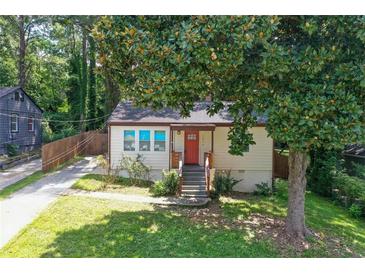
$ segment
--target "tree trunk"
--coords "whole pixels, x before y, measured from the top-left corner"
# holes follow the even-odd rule
[[[96,65],[95,48],[95,42],[92,36],[90,34],[88,38],[89,42],[89,82],[88,103],[88,119],[95,119],[96,117],[97,106],[96,97],[96,82],[95,69]],[[96,127],[96,122],[98,121],[93,120],[89,122],[88,123],[88,129],[95,129]]]
[[[310,234],[309,230],[305,227],[305,216],[304,209],[305,201],[306,179],[306,170],[308,165],[308,161],[307,154],[303,152],[294,151],[289,148],[289,171],[288,194],[288,209],[286,223],[286,229],[289,235],[296,238],[302,239],[306,236]]]
[[[25,22],[25,17],[21,14],[18,18],[19,38],[19,53],[18,60],[19,80],[19,86],[24,87],[26,82],[26,66],[25,61],[26,51]]]
[[[83,30],[82,37],[82,63],[81,70],[81,94],[80,98],[81,102],[80,103],[80,130],[83,131],[85,130],[85,122],[83,121],[87,115],[86,111],[87,87],[87,32],[84,28]]]
[[[118,85],[115,81],[112,76],[112,72],[108,69],[104,72],[105,82],[105,88],[106,92],[105,105],[106,113],[111,113],[119,102],[120,100],[120,90]]]

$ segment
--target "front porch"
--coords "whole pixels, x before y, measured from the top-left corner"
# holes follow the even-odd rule
[[[213,165],[214,139],[215,124],[209,124],[173,124],[170,128],[170,167],[174,169],[179,167],[179,161],[182,161],[182,165],[197,165],[202,167],[205,166],[206,159],[209,158],[209,164],[211,169]]]
[[[170,126],[170,168],[178,170],[180,180],[179,193],[182,197],[197,198],[203,198],[208,197],[211,189],[211,180],[213,176],[211,176],[213,164],[214,135],[215,125],[213,124],[206,124],[176,125],[178,124]]]

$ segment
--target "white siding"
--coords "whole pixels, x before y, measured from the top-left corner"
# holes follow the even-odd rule
[[[216,127],[214,132],[213,161],[214,170],[231,170],[232,177],[243,180],[233,188],[238,191],[247,192],[252,192],[257,187],[254,185],[264,182],[271,184],[272,174],[272,164],[273,142],[271,138],[267,136],[267,133],[264,127],[257,127],[250,129],[253,134],[255,145],[251,145],[248,152],[244,153],[244,156],[234,156],[229,153],[228,127]],[[152,168],[151,178],[155,180],[161,178],[162,169],[169,169],[169,146],[170,128],[166,126],[111,126],[111,162],[112,166],[118,165],[124,154],[129,156],[136,157],[138,153],[144,156],[144,163]],[[209,152],[211,149],[211,132],[207,131],[199,131],[199,164],[203,165],[204,152]],[[162,152],[153,152],[154,136],[153,130],[166,130],[166,151]],[[123,139],[124,137],[123,130],[136,130],[136,151],[123,151]],[[139,151],[139,130],[151,130],[151,151],[147,152],[143,151]],[[184,153],[184,130],[179,136],[175,130],[173,134],[174,149],[175,151]],[[123,173],[124,177],[127,174]]]
[[[228,153],[230,142],[227,138],[229,129],[228,127],[217,127],[214,133],[214,141],[213,164],[215,168],[220,169],[243,170],[272,170],[272,164],[273,142],[271,138],[267,136],[267,133],[264,127],[255,127],[249,130],[253,134],[253,138],[256,143],[255,145],[250,145],[248,152],[244,153],[244,156],[235,156]]]
[[[111,165],[114,167],[118,165],[124,154],[135,158],[139,154],[143,155],[144,159],[144,163],[152,168],[152,170],[160,170],[157,172],[161,173],[162,169],[169,169],[169,142],[170,128],[161,126],[111,126]],[[166,130],[166,149],[164,152],[160,151],[154,151],[154,130]],[[151,151],[139,151],[139,130],[151,130]],[[123,151],[124,135],[124,130],[135,130],[136,147],[136,151]]]
[[[214,142],[213,165],[216,170],[231,170],[231,175],[240,181],[234,188],[235,191],[246,192],[253,192],[256,188],[256,184],[259,184],[263,182],[268,183],[271,187],[272,179],[272,173],[273,141],[267,134],[265,127],[255,127],[250,129],[250,132],[253,133],[253,138],[256,143],[255,145],[250,145],[248,152],[244,153],[244,156],[234,156],[228,153],[230,142],[227,138],[229,129],[228,127],[217,127],[214,133]]]
[[[210,152],[211,150],[211,141],[212,137],[211,135],[211,131],[200,131],[199,134],[199,165],[204,166],[204,153],[206,152]]]

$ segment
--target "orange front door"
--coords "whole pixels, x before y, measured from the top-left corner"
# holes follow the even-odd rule
[[[199,131],[187,130],[185,132],[185,143],[184,141],[185,149],[185,164],[198,164],[199,160]]]

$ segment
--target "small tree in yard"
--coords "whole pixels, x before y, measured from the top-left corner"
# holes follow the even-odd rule
[[[344,16],[338,17],[304,16],[272,17],[264,16],[205,16],[169,17],[137,17],[133,20],[116,17],[103,17],[94,31],[101,52],[100,63],[114,69],[116,78],[123,84],[128,84],[124,93],[140,105],[158,108],[168,106],[179,109],[183,115],[188,116],[195,101],[204,99],[208,95],[212,95],[213,103],[207,110],[210,114],[216,113],[224,107],[223,100],[233,101],[227,108],[234,121],[229,136],[231,142],[230,153],[242,156],[247,144],[255,144],[248,129],[256,125],[258,114],[267,116],[266,127],[268,133],[274,140],[289,144],[289,177],[288,210],[286,224],[288,233],[295,237],[303,238],[310,233],[305,226],[304,209],[308,152],[313,148],[335,149],[364,138],[365,72],[364,61],[365,23],[364,17]],[[118,60],[130,60],[125,63]]]
[[[97,165],[101,168],[102,168],[104,172],[103,181],[104,181],[106,185],[113,184],[117,183],[119,179],[119,174],[120,168],[118,167],[113,167],[113,170],[109,164],[108,158],[107,160],[104,156],[105,155],[99,155],[96,160],[97,160]]]

